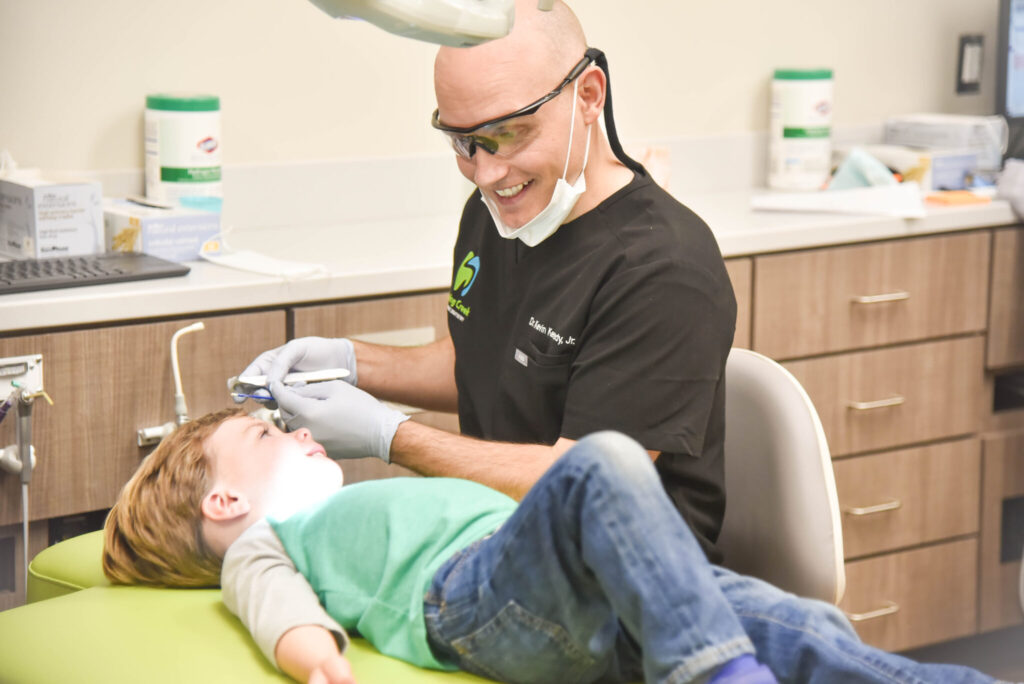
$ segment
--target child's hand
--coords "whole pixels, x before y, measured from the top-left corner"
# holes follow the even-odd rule
[[[357,684],[353,677],[350,664],[345,656],[339,653],[332,656],[312,670],[308,680],[308,684]]]

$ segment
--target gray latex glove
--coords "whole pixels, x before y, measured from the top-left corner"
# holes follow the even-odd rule
[[[354,387],[357,383],[357,364],[353,345],[351,341],[345,338],[304,337],[292,340],[282,346],[263,352],[242,371],[238,376],[267,375],[268,384],[282,379],[288,373],[294,371],[312,371],[333,368],[346,368],[350,374],[343,379]],[[270,394],[257,389],[255,395]],[[236,403],[244,402],[245,398],[235,398]]]
[[[282,417],[290,431],[304,426],[311,431],[313,438],[324,446],[329,456],[336,459],[374,457],[389,463],[391,443],[398,427],[408,416],[387,406],[366,392],[340,381],[321,382],[308,385],[289,387],[275,380],[269,388],[280,408]]]

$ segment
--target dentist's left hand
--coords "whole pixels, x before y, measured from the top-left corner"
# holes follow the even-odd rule
[[[334,459],[375,457],[390,463],[390,447],[397,428],[408,416],[383,404],[371,395],[343,381],[321,382],[303,386],[290,387],[276,381],[271,383],[270,390],[280,408],[282,417],[290,431],[306,426],[312,433],[314,438],[324,446],[330,456]]]

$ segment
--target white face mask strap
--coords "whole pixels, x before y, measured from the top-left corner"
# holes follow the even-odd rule
[[[574,87],[572,105],[572,112],[570,130],[569,142],[565,164],[562,178],[567,180],[567,175],[571,154],[575,121],[575,112],[576,100],[578,89],[578,77],[574,82]],[[587,150],[589,153],[589,144]]]

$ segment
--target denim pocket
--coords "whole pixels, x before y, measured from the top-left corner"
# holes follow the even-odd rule
[[[514,601],[509,601],[492,619],[474,632],[450,642],[451,647],[459,654],[463,668],[493,679],[510,682],[567,684],[572,682],[589,680],[596,662],[587,650],[573,641],[568,632],[561,626],[531,613]]]

